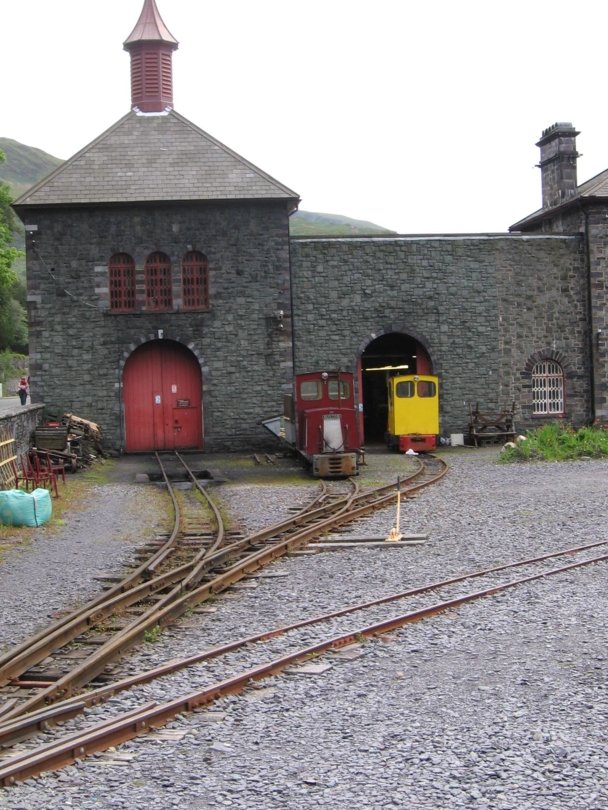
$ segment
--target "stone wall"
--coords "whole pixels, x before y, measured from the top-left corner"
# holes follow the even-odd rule
[[[9,437],[13,436],[15,440],[15,452],[18,456],[28,451],[33,444],[33,437],[35,429],[42,421],[44,409],[43,405],[33,406],[26,406],[16,405],[15,410],[4,412],[0,415],[0,424],[8,429]]]
[[[109,450],[123,448],[122,368],[133,350],[146,341],[162,338],[178,341],[189,348],[198,359],[202,370],[205,448],[212,451],[267,443],[269,435],[259,422],[280,410],[283,391],[291,379],[291,343],[289,327],[281,329],[275,313],[290,310],[288,219],[283,201],[205,205],[171,205],[28,211],[26,225],[35,225],[27,240],[31,396],[34,402],[44,402],[50,413],[74,412],[101,425]],[[113,314],[108,311],[107,260],[120,251],[132,255],[140,274],[147,254],[161,250],[171,258],[178,289],[180,260],[188,250],[202,250],[209,262],[210,306],[207,311],[185,312]]]
[[[561,234],[565,233],[578,234],[582,245],[586,246],[584,273],[585,279],[582,304],[586,314],[586,335],[587,343],[583,367],[577,373],[584,373],[588,378],[590,391],[589,418],[601,424],[608,425],[608,283],[606,262],[608,257],[608,203],[602,202],[600,198],[582,199],[571,205],[566,205],[544,212],[541,217],[529,225],[529,232],[540,230],[545,233]]]
[[[591,305],[590,330],[590,350],[593,361],[594,416],[597,422],[608,426],[608,272],[607,268],[608,250],[608,205],[602,205],[585,212],[584,227],[589,247],[589,263],[588,268]]]
[[[589,411],[589,392],[586,377],[587,337],[583,240],[577,236],[500,236],[349,238],[300,238],[292,240],[295,367],[300,372],[326,366],[355,371],[361,352],[378,335],[396,331],[413,336],[425,346],[441,382],[441,431],[445,434],[466,432],[470,405],[478,404],[482,411],[499,410],[516,402],[516,425],[522,428],[535,426],[531,412],[528,361],[538,351],[558,352],[566,373],[567,419],[577,423],[585,421]]]
[[[284,203],[249,204],[175,205],[28,212],[28,222],[37,226],[28,239],[28,281],[31,395],[34,402],[45,402],[49,413],[73,412],[102,425],[109,449],[123,449],[122,370],[131,353],[144,342],[161,339],[178,341],[195,354],[202,371],[205,448],[210,451],[267,446],[272,439],[260,422],[280,412],[292,375],[292,307],[295,370],[308,371],[324,366],[356,371],[360,355],[375,337],[392,332],[409,335],[424,345],[441,380],[441,431],[445,434],[466,432],[470,407],[478,404],[483,411],[499,410],[516,402],[518,428],[533,427],[530,368],[539,356],[560,361],[566,376],[566,419],[578,425],[589,418],[590,408],[586,270],[583,235],[515,235],[289,239]],[[210,309],[198,312],[112,314],[108,310],[107,262],[112,254],[123,251],[133,256],[140,275],[147,254],[159,249],[168,254],[175,269],[175,286],[179,289],[179,261],[191,249],[203,251],[209,261]]]

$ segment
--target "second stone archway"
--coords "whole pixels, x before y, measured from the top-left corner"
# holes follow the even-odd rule
[[[363,406],[363,422],[362,427],[365,444],[384,441],[387,425],[387,381],[389,377],[398,374],[429,374],[433,372],[430,354],[419,340],[403,332],[391,331],[371,339],[360,354],[359,365],[359,381],[360,401]]]

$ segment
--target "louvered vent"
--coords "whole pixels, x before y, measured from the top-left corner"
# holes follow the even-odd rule
[[[172,36],[162,21],[154,0],[144,0],[144,5],[139,19],[131,34],[124,43],[124,48],[131,54],[131,106],[143,112],[162,112],[168,108],[173,108],[172,53],[178,46],[177,40]]]
[[[143,99],[143,74],[142,57],[141,53],[138,54],[132,53],[131,70],[131,91],[133,106],[135,106]]]
[[[161,90],[163,99],[170,101],[172,103],[173,88],[172,87],[172,59],[171,52],[161,52],[160,70]]]

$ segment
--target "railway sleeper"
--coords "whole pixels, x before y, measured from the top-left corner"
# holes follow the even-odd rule
[[[104,633],[100,633],[90,637],[84,636],[78,636],[75,640],[80,643],[83,643],[90,646],[102,646],[113,638],[112,634]]]
[[[68,670],[52,669],[46,670],[42,670],[35,668],[26,671],[20,676],[19,680],[35,683],[36,682],[53,682],[57,681],[65,675]]]
[[[107,669],[97,675],[90,681],[86,684],[87,688],[94,689],[105,686],[115,680],[117,676],[118,670],[111,670]]]

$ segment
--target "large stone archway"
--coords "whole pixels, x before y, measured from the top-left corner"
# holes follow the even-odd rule
[[[389,377],[398,374],[416,373],[425,374],[432,373],[432,363],[428,352],[420,341],[408,334],[397,331],[392,331],[372,337],[360,354],[360,396],[363,406],[363,432],[366,444],[384,441],[387,424],[387,381]]]

